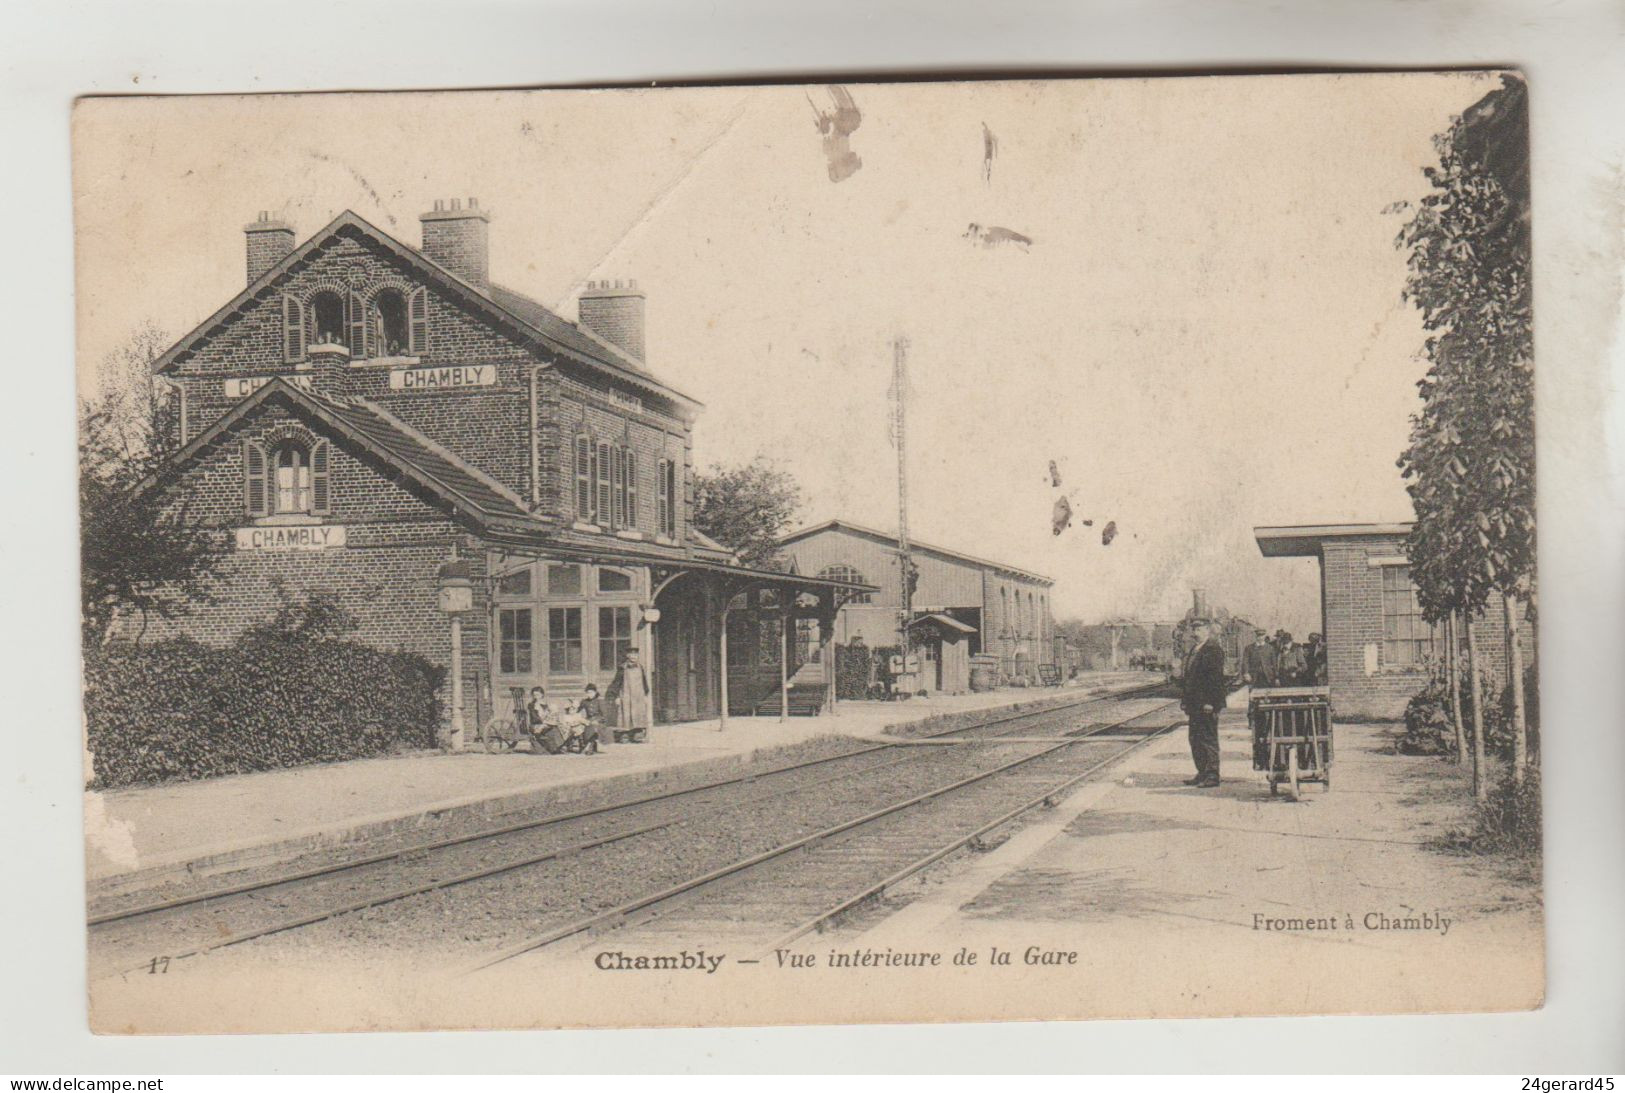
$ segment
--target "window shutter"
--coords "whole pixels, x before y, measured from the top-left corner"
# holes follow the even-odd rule
[[[634,450],[628,449],[625,452],[626,508],[626,526],[631,529],[638,529],[638,513],[637,459]]]
[[[349,343],[352,359],[363,359],[367,357],[366,335],[368,327],[366,303],[359,293],[351,292],[349,299]]]
[[[662,459],[657,462],[657,529],[660,534],[670,536],[670,509],[671,501],[668,477],[669,460]]]
[[[597,447],[597,505],[596,518],[600,524],[609,524],[611,517],[613,503],[610,466],[612,450],[608,442],[600,442]]]
[[[592,446],[591,439],[585,435],[581,435],[576,438],[575,447],[575,498],[577,518],[584,521],[590,519],[592,511],[592,498],[593,486],[591,478]]]
[[[305,358],[305,339],[304,308],[301,301],[285,293],[282,298],[283,314],[284,358],[289,363],[301,361]]]
[[[250,517],[262,517],[268,515],[268,493],[269,487],[266,452],[264,448],[254,441],[244,439],[245,495],[245,512]]]
[[[679,480],[676,469],[677,465],[674,460],[667,460],[667,491],[669,499],[667,516],[668,520],[668,527],[667,534],[674,539],[678,537],[678,511],[681,501],[679,489]]]
[[[419,287],[411,293],[409,301],[409,343],[408,352],[412,355],[418,355],[428,352],[427,288]]]
[[[613,515],[614,525],[617,529],[626,526],[625,515],[625,493],[624,460],[625,450],[617,446],[612,453],[613,493],[614,510]]]
[[[323,439],[315,441],[311,450],[311,485],[312,513],[316,515],[328,515],[331,511],[331,499],[329,469],[330,455],[330,442]]]

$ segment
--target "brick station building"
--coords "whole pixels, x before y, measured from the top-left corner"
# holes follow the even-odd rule
[[[637,649],[649,671],[655,723],[716,717],[727,704],[728,619],[743,609],[771,615],[785,644],[807,619],[824,647],[851,583],[748,569],[691,525],[693,432],[701,404],[658,379],[645,364],[644,293],[632,282],[589,283],[579,299],[579,324],[489,280],[487,213],[473,200],[441,202],[422,216],[422,247],[416,250],[347,211],[296,247],[293,228],[264,214],[246,227],[247,285],[161,357],[155,367],[180,398],[178,453],[150,484],[236,541],[217,574],[220,600],[155,630],[223,643],[271,615],[282,593],[333,592],[361,620],[356,640],[450,663],[451,621],[437,606],[438,570],[454,553],[473,569],[474,607],[462,617],[465,724],[508,710],[513,690],[538,684],[573,697],[590,681],[605,687],[628,650]]]
[[[1320,560],[1321,606],[1331,697],[1338,717],[1387,719],[1402,716],[1407,701],[1427,683],[1431,663],[1445,654],[1443,629],[1424,622],[1405,551],[1411,523],[1368,523],[1254,528],[1255,539],[1265,557],[1312,557]],[[1508,682],[1505,614],[1498,601],[1471,624],[1492,698]],[[1518,620],[1519,647],[1526,667],[1534,662],[1534,629],[1525,619]]]

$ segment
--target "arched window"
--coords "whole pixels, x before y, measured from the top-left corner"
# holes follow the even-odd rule
[[[317,292],[311,300],[310,309],[312,328],[311,344],[316,346],[331,345],[345,345],[347,337],[344,300],[337,293],[328,291]]]
[[[298,441],[286,440],[276,445],[272,452],[272,511],[277,514],[292,513],[308,513],[312,510],[310,450]]]
[[[843,564],[837,564],[826,567],[816,575],[822,579],[844,581],[861,584],[868,583],[862,574],[853,567]],[[872,594],[864,593],[855,596],[846,602],[853,604],[868,604],[872,602]]]
[[[256,440],[244,440],[245,504],[247,514],[252,517],[292,514],[326,515],[331,512],[330,447],[328,440],[315,440],[312,444],[296,438],[285,438],[268,447]]]
[[[407,301],[400,291],[392,288],[386,288],[377,293],[374,304],[375,323],[374,334],[374,350],[381,356],[398,356],[408,354],[411,350],[411,343]]]

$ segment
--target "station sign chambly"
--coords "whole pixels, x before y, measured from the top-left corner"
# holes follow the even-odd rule
[[[229,399],[240,399],[252,394],[276,378],[281,378],[304,391],[312,391],[312,384],[310,375],[285,375],[280,377],[267,375],[263,376],[230,378],[223,381],[224,394]]]
[[[239,551],[282,552],[291,551],[319,551],[346,547],[348,530],[342,525],[297,525],[284,526],[244,527],[236,530],[236,546]]]
[[[496,369],[494,365],[462,365],[438,367],[402,369],[390,371],[389,384],[391,390],[423,390],[494,385],[496,378]]]

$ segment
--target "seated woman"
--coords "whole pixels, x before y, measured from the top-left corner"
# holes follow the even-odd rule
[[[564,746],[565,736],[560,726],[559,714],[546,699],[544,689],[540,686],[533,686],[527,706],[528,728],[531,740],[532,752],[536,754],[557,754]]]

